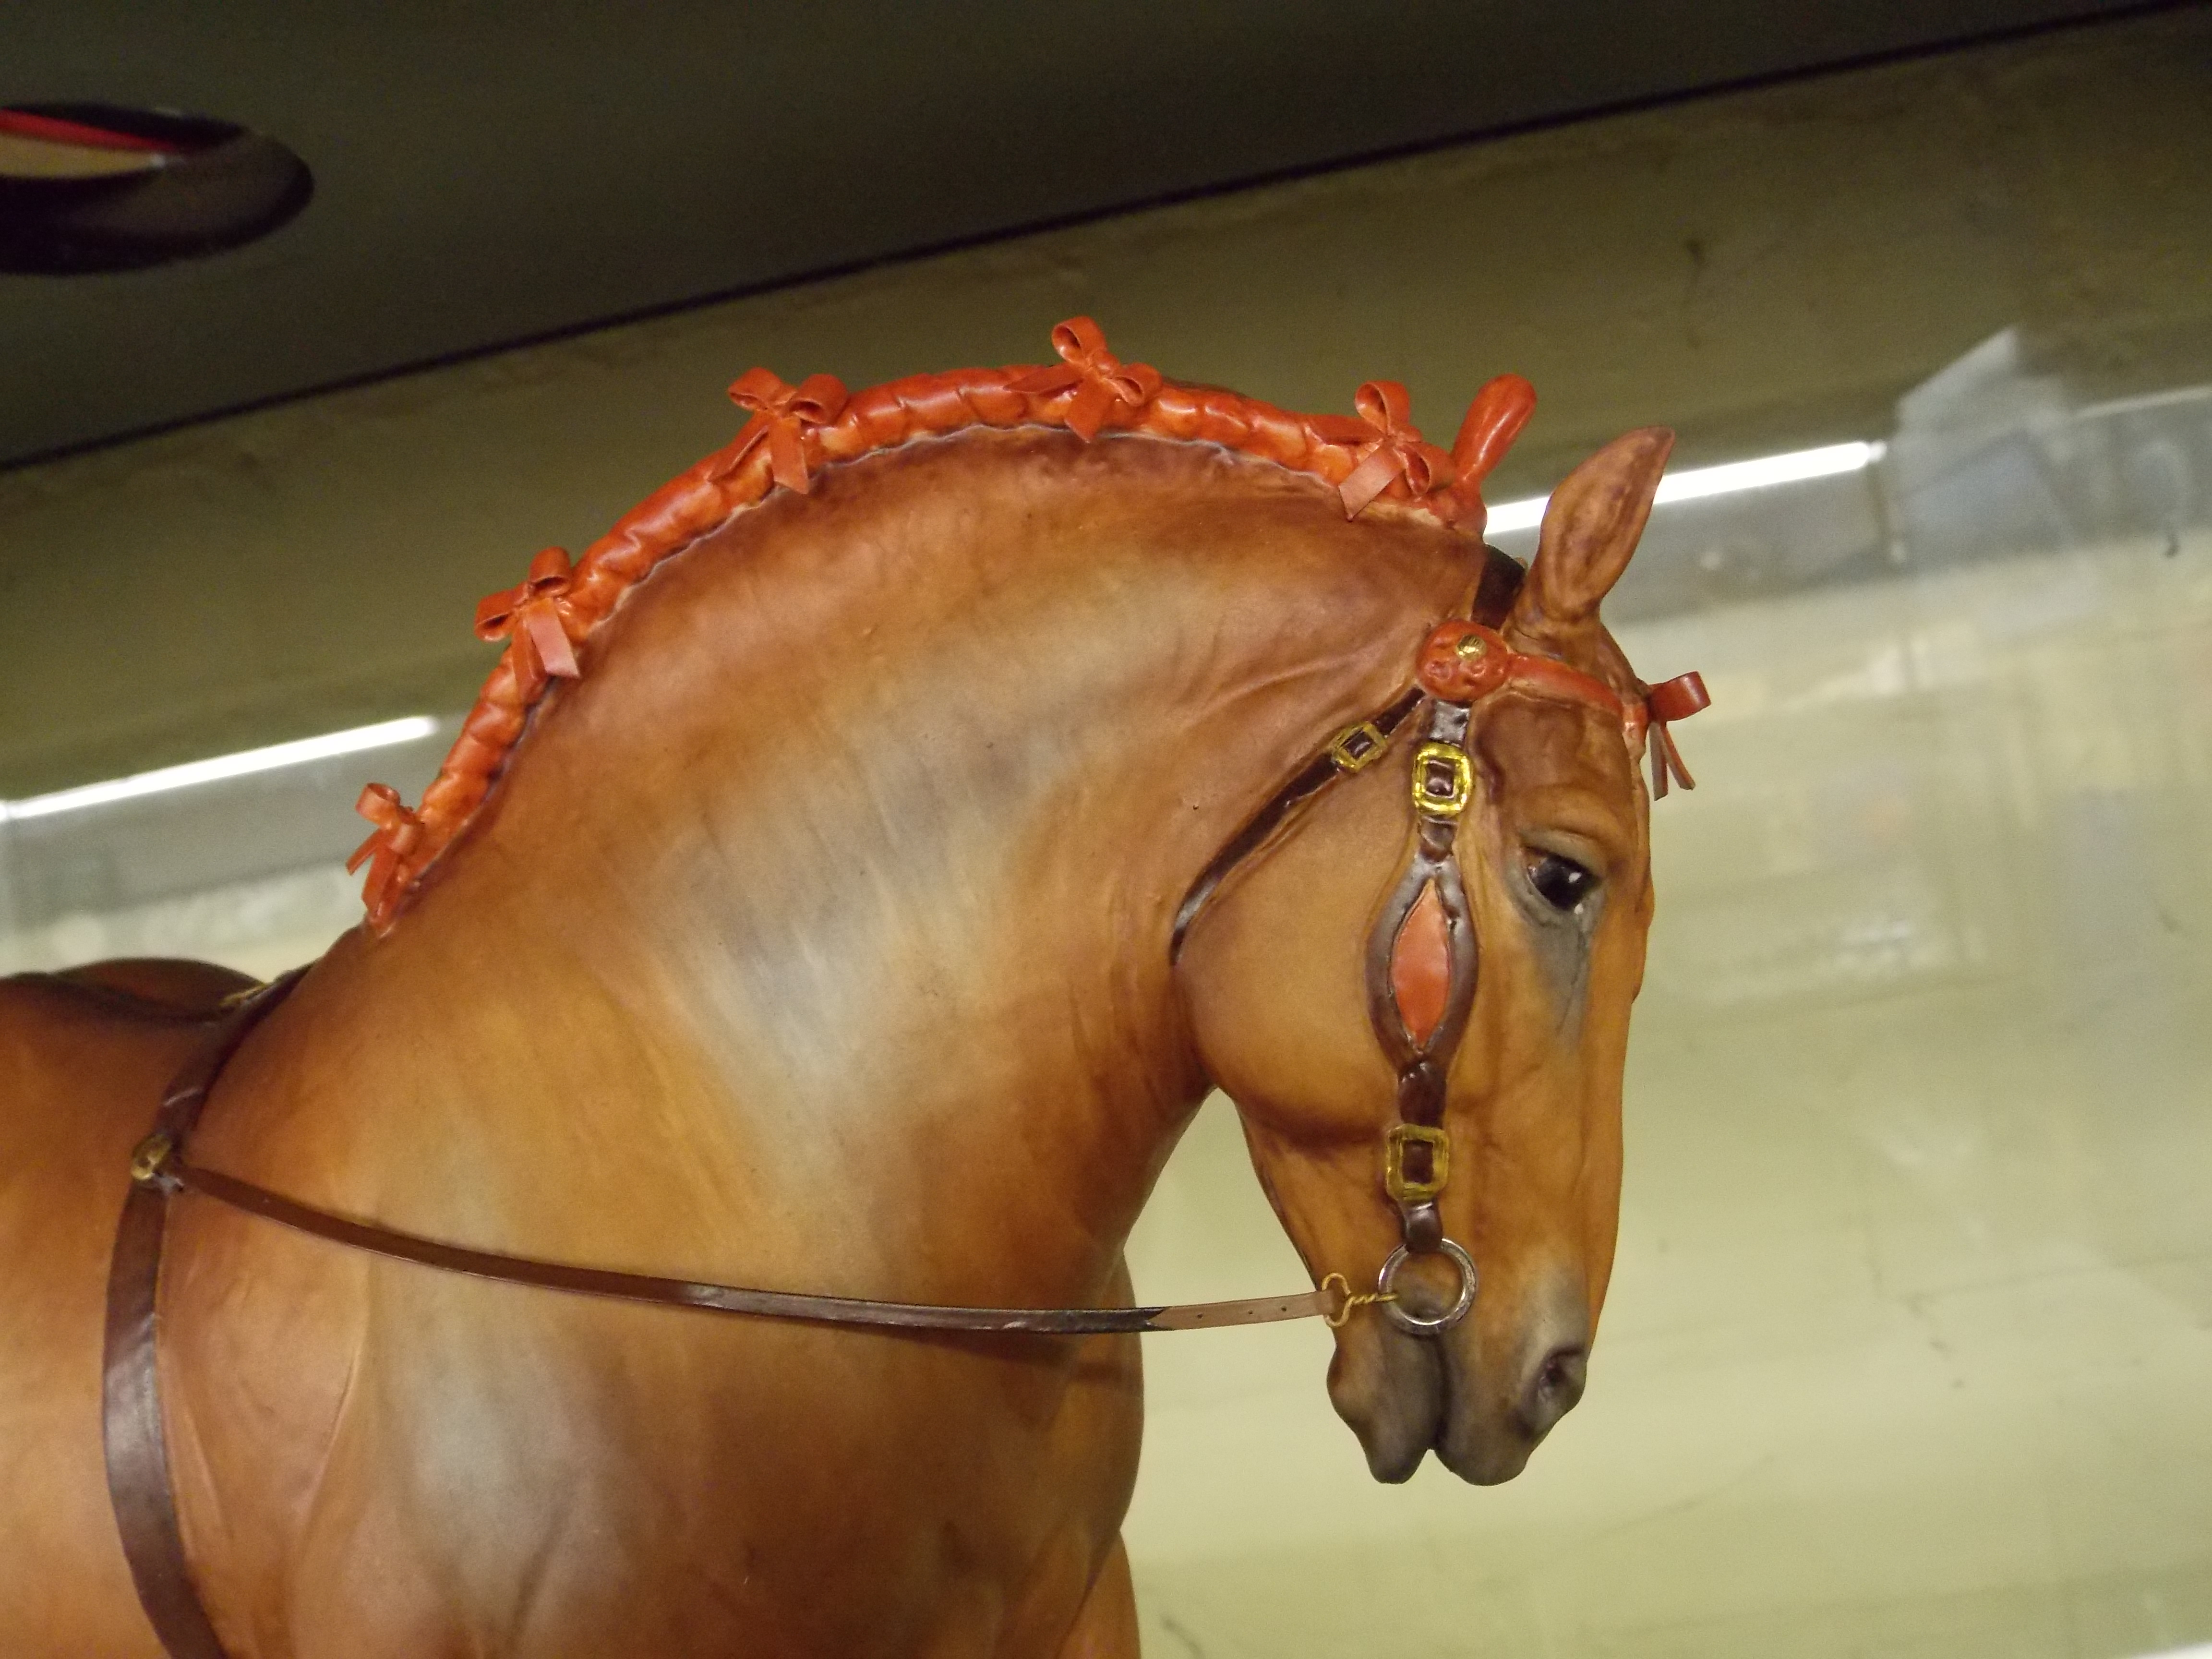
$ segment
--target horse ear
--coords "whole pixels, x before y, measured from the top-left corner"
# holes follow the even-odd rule
[[[1553,493],[1544,514],[1537,556],[1505,622],[1507,632],[1556,652],[1577,633],[1595,623],[1600,603],[1623,574],[1638,544],[1674,441],[1674,433],[1663,428],[1647,428],[1620,436],[1577,468]]]

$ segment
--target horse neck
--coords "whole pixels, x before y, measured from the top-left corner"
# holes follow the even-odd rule
[[[585,679],[544,709],[485,817],[387,939],[357,949],[367,1020],[404,1018],[418,1080],[465,1067],[475,1091],[429,1090],[504,1169],[586,1156],[650,1214],[696,1214],[701,1230],[780,1235],[831,1287],[970,1298],[1095,1294],[1205,1081],[1186,1036],[1166,950],[1173,912],[1191,880],[1249,813],[1328,733],[1393,696],[1425,623],[1463,599],[1474,572],[1464,544],[1413,521],[1346,526],[1304,482],[1158,444],[1115,444],[1054,467],[1029,455],[1066,441],[999,439],[830,477],[811,501],[782,496],[672,561],[592,642]]]

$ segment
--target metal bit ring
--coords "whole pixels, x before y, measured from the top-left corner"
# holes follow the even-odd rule
[[[1441,1239],[1437,1250],[1454,1261],[1460,1275],[1460,1288],[1455,1302],[1444,1313],[1433,1318],[1423,1318],[1409,1312],[1394,1288],[1395,1274],[1412,1253],[1402,1244],[1388,1258],[1378,1277],[1376,1297],[1382,1313],[1400,1328],[1413,1335],[1437,1338],[1456,1325],[1470,1310],[1477,1292],[1480,1274],[1470,1255],[1460,1244],[1448,1237]]]

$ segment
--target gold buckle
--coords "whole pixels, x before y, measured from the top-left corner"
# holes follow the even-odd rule
[[[162,1173],[175,1148],[172,1137],[165,1132],[155,1132],[144,1139],[133,1151],[130,1164],[130,1172],[134,1182],[143,1185],[155,1182]]]
[[[1356,773],[1378,759],[1388,747],[1388,738],[1372,721],[1363,720],[1340,732],[1328,744],[1327,751],[1339,772],[1346,774]]]
[[[1462,814],[1471,798],[1473,787],[1472,763],[1465,751],[1454,744],[1428,741],[1416,753],[1413,772],[1412,794],[1414,805],[1423,816],[1442,821],[1455,820]]]
[[[1386,1135],[1385,1188],[1393,1201],[1401,1205],[1432,1200],[1443,1190],[1449,1175],[1449,1138],[1443,1127],[1401,1123],[1391,1126]],[[1418,1143],[1431,1148],[1431,1172],[1426,1179],[1408,1178],[1404,1166],[1407,1146]]]

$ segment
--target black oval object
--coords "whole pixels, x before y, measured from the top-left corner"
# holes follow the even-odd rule
[[[11,169],[0,162],[0,272],[68,275],[136,270],[222,251],[266,235],[298,216],[313,195],[313,179],[305,161],[276,141],[234,124],[202,117],[88,103],[13,105],[0,109],[0,136],[53,145],[58,155],[115,155],[112,168],[91,164],[77,171]]]

